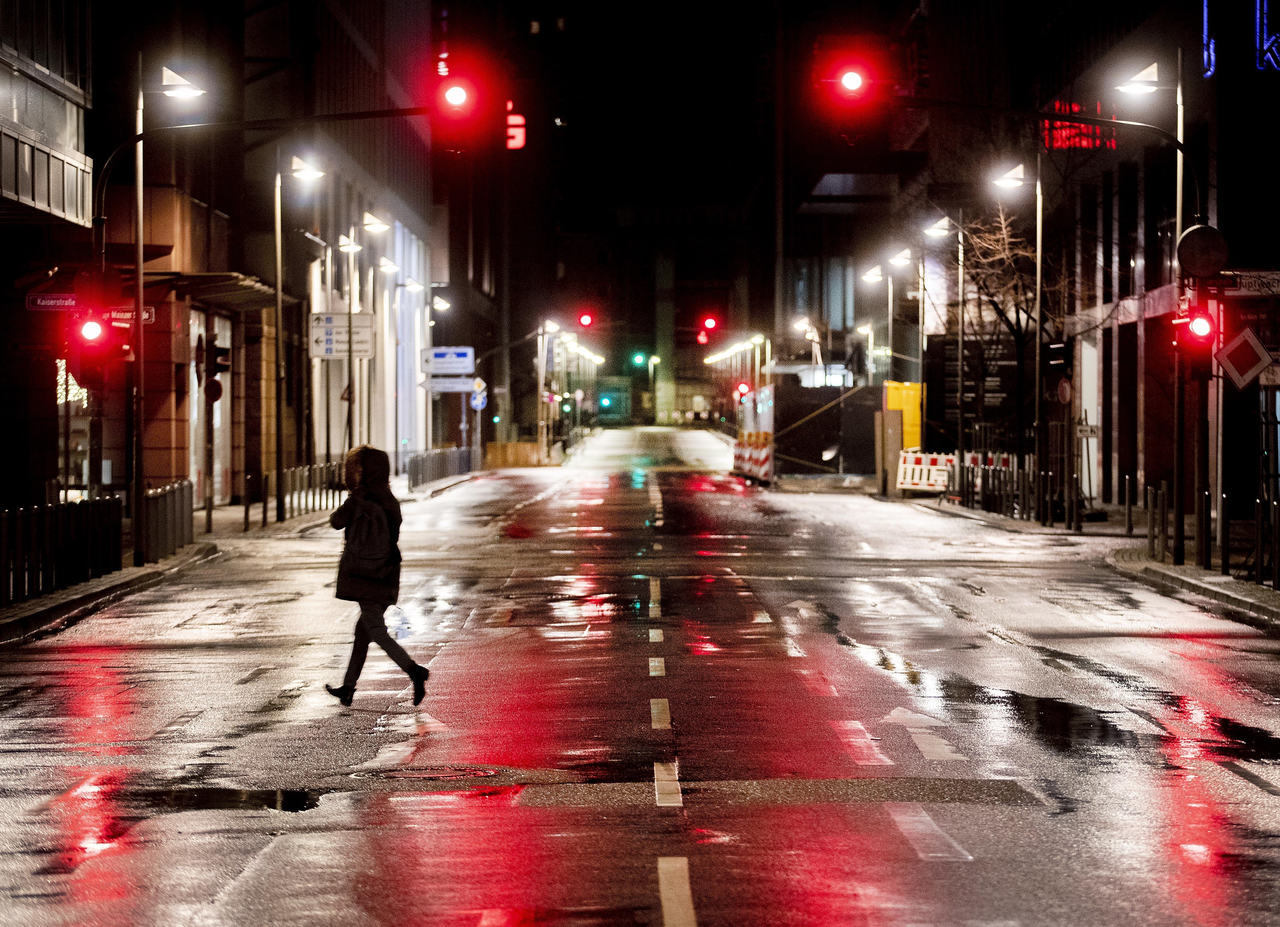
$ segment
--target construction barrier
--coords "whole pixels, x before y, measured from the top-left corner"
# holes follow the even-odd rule
[[[900,455],[896,485],[898,490],[911,490],[925,492],[943,492],[947,490],[951,472],[955,465],[957,459],[955,454],[925,454],[912,450],[903,450]]]

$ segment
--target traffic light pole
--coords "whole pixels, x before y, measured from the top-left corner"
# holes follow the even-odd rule
[[[1185,525],[1183,453],[1185,440],[1184,435],[1185,428],[1184,419],[1185,389],[1181,346],[1174,346],[1174,455],[1173,478],[1173,534],[1172,561],[1174,565],[1182,565],[1185,560]]]
[[[142,516],[145,487],[144,452],[145,443],[144,408],[145,349],[144,328],[144,165],[142,136],[144,131],[144,78],[142,56],[139,52],[138,94],[136,112],[135,161],[135,268],[133,337],[134,363],[133,428],[134,436],[132,485],[130,510],[133,538],[133,564],[141,567],[145,562],[145,521]],[[103,234],[105,250],[105,229]]]

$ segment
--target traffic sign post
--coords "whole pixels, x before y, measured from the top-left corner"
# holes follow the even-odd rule
[[[309,345],[311,357],[329,360],[344,360],[349,354],[356,358],[372,358],[374,354],[374,317],[367,313],[355,313],[349,317],[344,314],[311,314]],[[350,343],[348,335],[348,321],[350,321]]]

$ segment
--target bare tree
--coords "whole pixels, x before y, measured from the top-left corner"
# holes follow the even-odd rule
[[[977,384],[978,400],[982,403],[986,384],[998,374],[997,364],[1011,361],[1015,366],[1013,381],[1013,410],[1017,452],[1023,455],[1027,424],[1026,398],[1032,389],[1034,363],[1036,260],[1035,246],[1019,233],[1014,216],[1001,207],[994,216],[967,223],[964,230],[967,286],[971,286],[977,302],[967,307],[965,321],[966,336],[965,365],[966,379]],[[1065,330],[1064,278],[1061,268],[1041,255],[1041,306],[1043,336],[1047,340],[1061,339]]]

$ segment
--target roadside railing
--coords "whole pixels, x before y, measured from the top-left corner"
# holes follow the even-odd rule
[[[280,473],[284,491],[284,514],[287,519],[323,510],[336,508],[345,493],[342,462],[338,461],[286,468]],[[244,508],[243,531],[251,530],[251,510],[256,503],[261,509],[260,525],[265,527],[274,517],[277,502],[271,473],[266,473],[257,479],[251,474],[246,476],[246,490],[244,494]]]
[[[146,491],[141,510],[143,523],[142,542],[144,562],[156,562],[175,553],[179,548],[192,542],[194,530],[194,489],[191,480],[184,480]]]
[[[482,468],[481,453],[473,448],[456,447],[434,450],[414,455],[407,460],[408,485],[410,489],[447,477],[473,472]]]
[[[28,507],[0,511],[0,606],[21,602],[122,569],[123,502],[119,496],[95,500]]]

